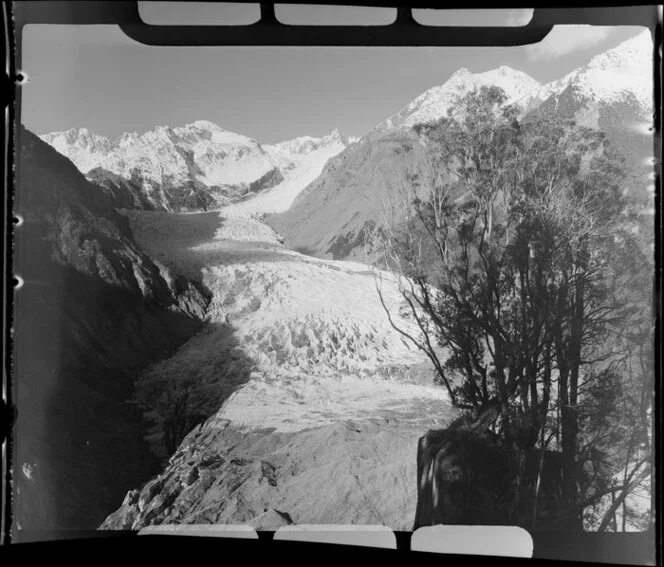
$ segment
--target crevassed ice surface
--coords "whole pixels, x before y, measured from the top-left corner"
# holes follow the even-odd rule
[[[230,341],[225,338],[229,326],[233,332],[233,349],[239,349],[238,364],[251,364],[249,380],[232,393],[216,416],[252,428],[276,427],[280,431],[295,431],[336,422],[397,417],[401,423],[433,422],[451,414],[446,390],[434,385],[429,360],[390,326],[375,287],[381,284],[386,304],[395,313],[401,305],[396,280],[383,272],[381,281],[365,264],[327,261],[301,255],[282,246],[273,230],[257,220],[243,217],[225,218],[221,213],[195,213],[175,214],[133,211],[128,213],[136,239],[158,260],[193,278],[199,276],[214,295],[207,317],[219,327],[190,339],[174,356],[160,363],[159,371],[176,376],[185,369],[202,368],[221,382],[233,380],[239,369],[228,363]],[[397,316],[398,324],[415,335],[414,323]]]

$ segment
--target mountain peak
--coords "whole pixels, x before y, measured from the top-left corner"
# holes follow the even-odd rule
[[[553,95],[558,96],[570,87],[577,97],[587,100],[609,104],[617,104],[634,98],[643,116],[649,116],[652,111],[652,92],[653,86],[652,55],[653,44],[649,29],[645,31],[623,42],[610,50],[595,56],[585,65],[576,69],[562,78],[545,85],[537,97],[540,102]]]
[[[62,132],[52,132],[41,137],[43,138],[48,137],[52,138],[63,135],[66,139],[71,141],[78,140],[104,140],[104,136],[99,136],[87,128],[85,127],[74,127]]]
[[[472,76],[472,75],[471,71],[464,67],[462,67],[453,73],[448,80],[457,79],[462,79],[467,77]]]
[[[497,86],[505,92],[508,104],[515,103],[522,105],[536,95],[543,85],[525,73],[513,69],[507,66],[502,67],[481,73],[472,73],[466,68],[459,69],[442,85],[433,87],[415,99],[400,111],[377,126],[378,129],[411,127],[419,123],[431,122],[447,115],[447,111],[454,106],[458,97],[462,97],[476,88],[484,86]]]
[[[347,141],[346,136],[345,137],[337,127],[331,133],[321,139],[321,141],[327,141],[335,143],[339,143],[347,145]]]
[[[111,141],[106,137],[98,135],[84,126],[79,128],[71,128],[63,132],[54,132],[41,136],[41,138],[49,143],[54,140],[59,138],[64,140],[68,143],[86,146],[93,146],[99,149],[108,147],[111,145]]]
[[[483,75],[493,75],[503,77],[508,77],[518,79],[524,79],[531,82],[538,82],[528,74],[505,65],[503,65],[495,69],[483,73]]]
[[[220,126],[208,120],[196,120],[193,122],[185,125],[185,127],[194,127],[199,129],[208,130],[224,130]]]
[[[652,101],[652,58],[653,44],[651,32],[647,29],[615,47],[594,57],[585,65],[576,69],[564,77],[543,85],[528,74],[505,65],[479,73],[471,73],[467,68],[463,67],[454,72],[444,84],[431,88],[413,100],[398,112],[377,125],[375,129],[409,128],[419,123],[431,122],[447,115],[448,110],[453,108],[457,99],[482,86],[497,86],[507,94],[507,104],[514,104],[524,112],[534,109],[552,94],[557,96],[570,86],[579,98],[606,102],[612,104],[621,101],[633,99],[644,115],[651,111]]]
[[[597,55],[592,58],[586,67],[592,69],[596,68],[603,69],[610,69],[624,67],[632,67],[652,64],[652,50],[653,46],[652,37],[648,29],[621,43],[615,47],[603,53]]]
[[[118,137],[117,142],[120,145],[132,143],[137,140],[139,136],[137,132],[124,132]]]
[[[276,144],[266,146],[271,152],[292,157],[299,155],[306,155],[312,152],[326,148],[328,149],[340,146],[346,146],[350,143],[348,139],[337,127],[331,132],[321,137],[303,136],[283,141]]]
[[[519,85],[523,88],[530,89],[542,87],[541,83],[526,73],[504,65],[497,68],[473,75],[474,78],[487,83],[494,83],[499,86],[508,85]]]

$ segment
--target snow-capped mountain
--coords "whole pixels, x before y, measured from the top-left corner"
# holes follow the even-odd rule
[[[255,140],[223,129],[208,121],[201,120],[179,127],[159,126],[143,134],[127,133],[112,141],[83,129],[77,129],[41,136],[45,141],[74,162],[81,171],[86,174],[95,168],[98,178],[104,170],[129,181],[142,189],[154,207],[172,210],[206,208],[215,204],[225,204],[248,192],[257,191],[281,181],[281,174],[271,158]]]
[[[652,200],[652,166],[649,160],[654,157],[653,138],[650,129],[653,124],[653,45],[650,32],[647,30],[611,49],[594,57],[585,65],[575,70],[564,77],[545,86],[531,103],[526,120],[548,115],[573,120],[579,125],[604,131],[613,146],[625,159],[625,189],[635,199],[647,202]]]
[[[653,101],[652,40],[649,30],[645,31],[606,52],[593,57],[588,64],[573,71],[560,79],[544,85],[531,102],[531,108],[540,104],[550,97],[559,97],[568,87],[573,87],[579,98],[609,105],[616,105],[626,103],[635,105],[644,118],[651,118]]]
[[[181,127],[160,126],[143,134],[125,133],[113,140],[95,134],[84,128],[46,134],[40,137],[71,160],[83,173],[93,177],[98,184],[125,191],[128,182],[142,191],[146,199],[154,208],[170,210],[202,209],[229,205],[281,182],[285,172],[294,168],[311,153],[320,148],[334,148],[338,154],[347,144],[347,140],[337,131],[320,139],[307,137],[265,147],[252,138],[228,131],[209,121],[199,120]]]
[[[376,129],[382,130],[393,128],[408,128],[420,123],[430,122],[446,116],[448,109],[452,108],[458,98],[481,86],[496,86],[502,88],[508,97],[507,104],[515,103],[525,107],[540,91],[543,85],[525,73],[510,68],[506,66],[502,66],[496,69],[481,73],[472,74],[467,68],[462,68],[455,72],[444,84],[432,88],[416,98],[399,112],[377,125]]]
[[[287,156],[293,159],[307,155],[316,150],[338,146],[345,147],[351,143],[355,142],[359,138],[345,136],[337,129],[335,129],[329,134],[320,138],[308,136],[303,136],[284,141],[276,144],[264,146],[265,150],[274,155],[283,157]]]
[[[466,68],[459,69],[445,83],[427,90],[394,115],[379,123],[375,129],[408,128],[420,123],[430,122],[445,116],[458,98],[480,86],[497,86],[505,91],[508,104],[515,104],[523,109],[523,114],[535,109],[551,97],[558,97],[571,86],[577,93],[577,98],[609,105],[627,103],[636,105],[638,111],[645,118],[650,118],[652,113],[652,41],[650,32],[646,30],[606,52],[593,57],[588,64],[577,69],[559,79],[544,85],[523,72],[504,66],[481,73],[472,73]]]
[[[91,169],[98,167],[100,161],[110,155],[115,148],[114,142],[105,137],[99,136],[85,128],[73,128],[63,132],[56,132],[39,136],[45,141],[72,161],[82,173],[86,173]]]

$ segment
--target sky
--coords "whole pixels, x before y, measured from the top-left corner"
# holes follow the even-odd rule
[[[144,132],[159,125],[178,126],[198,120],[209,120],[228,130],[249,136],[266,145],[301,135],[322,136],[337,128],[348,136],[361,136],[431,87],[444,83],[461,66],[475,73],[505,65],[524,72],[543,83],[558,79],[594,57],[643,31],[641,27],[557,26],[541,43],[528,46],[499,48],[413,47],[152,47],[131,40],[116,26],[29,25],[24,28],[22,69],[30,79],[22,88],[22,123],[37,135],[81,126],[113,139],[124,132]],[[515,10],[505,10],[486,17],[486,26],[497,21],[522,24],[527,17]],[[187,9],[189,23],[216,23],[210,14],[191,9]],[[315,23],[312,15],[301,12],[290,14],[299,23]],[[347,23],[348,15],[328,13],[327,22]],[[143,18],[154,24],[165,24],[163,11],[150,19],[142,12]],[[364,23],[363,14],[355,12],[353,22]],[[238,23],[247,15],[235,10]]]

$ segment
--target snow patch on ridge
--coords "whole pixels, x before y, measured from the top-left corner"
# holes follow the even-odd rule
[[[374,129],[408,128],[420,123],[430,122],[446,116],[456,99],[481,86],[497,86],[504,90],[507,96],[506,104],[515,104],[525,112],[534,109],[549,97],[559,95],[572,84],[582,98],[614,106],[634,96],[644,116],[652,111],[653,70],[652,50],[653,46],[650,31],[646,30],[606,52],[593,57],[588,64],[577,69],[560,79],[543,85],[525,73],[503,66],[481,73],[472,73],[466,68],[459,69],[442,85],[431,88],[412,101],[399,112],[378,124]]]
[[[587,100],[613,105],[635,98],[644,116],[651,112],[653,100],[653,78],[652,39],[649,29],[609,50],[592,58],[587,65],[580,67],[563,77],[544,86],[537,94],[531,106],[552,96],[559,95],[571,85],[575,88],[579,96]]]

